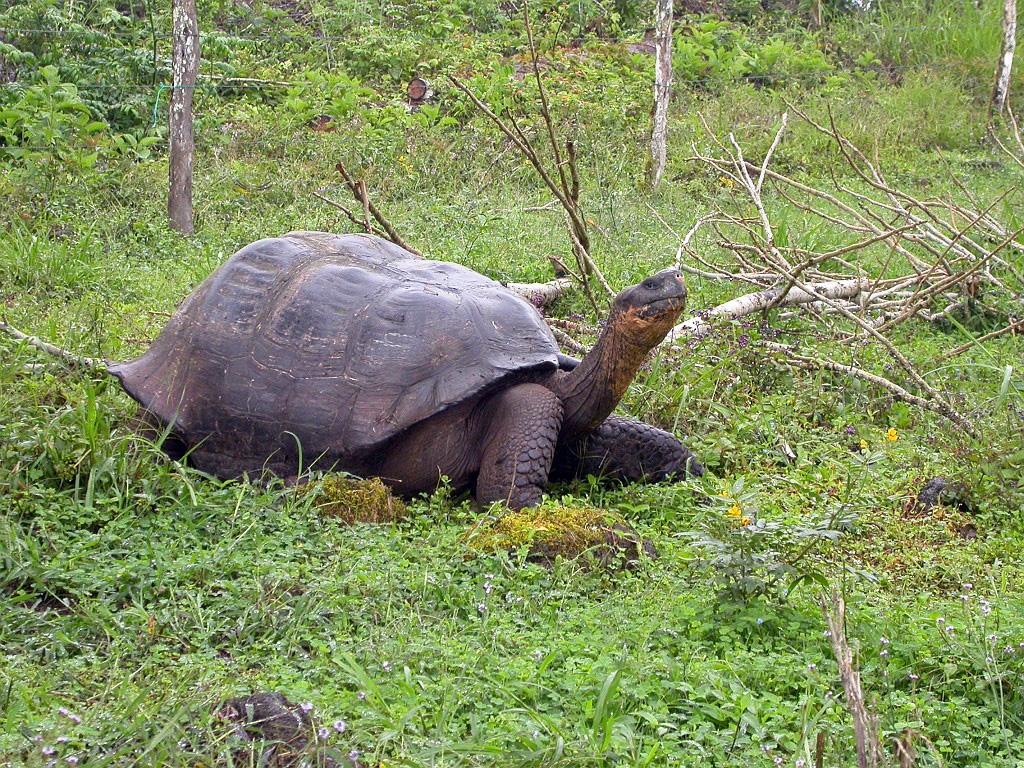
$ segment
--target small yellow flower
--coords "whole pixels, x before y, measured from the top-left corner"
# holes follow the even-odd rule
[[[890,442],[896,442],[899,438],[899,434],[895,428],[889,428],[886,433],[885,439]]]
[[[751,520],[752,519],[748,516],[743,516],[740,521],[741,526],[746,526],[750,524]]]
[[[723,185],[730,188],[734,186],[735,182],[731,179],[725,176],[720,176],[720,180]]]
[[[740,507],[735,503],[727,512],[727,516],[734,518],[740,518],[742,515],[742,511]]]
[[[868,442],[864,439],[860,439],[860,448],[862,451],[867,450],[869,446]]]

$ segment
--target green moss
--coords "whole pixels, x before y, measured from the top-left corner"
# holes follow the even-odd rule
[[[393,495],[379,478],[361,479],[338,475],[328,475],[319,480],[299,487],[296,492],[301,496],[313,495],[313,506],[322,516],[340,519],[348,524],[360,522],[371,523],[384,523],[400,519],[407,514],[407,506]]]
[[[587,554],[602,566],[635,563],[642,555],[657,556],[653,546],[619,515],[598,508],[551,505],[509,513],[495,519],[489,519],[474,527],[463,538],[471,549],[488,553],[503,550],[514,552],[525,548],[529,550],[529,558],[547,564],[552,563],[558,558],[573,560]]]

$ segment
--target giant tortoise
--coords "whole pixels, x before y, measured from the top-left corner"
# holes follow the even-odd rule
[[[562,356],[550,330],[531,303],[488,278],[457,264],[422,259],[387,241],[371,236],[297,232],[246,245],[210,276],[185,300],[145,355],[108,369],[143,407],[147,423],[170,434],[166,444],[199,469],[223,478],[267,471],[289,478],[316,467],[381,478],[403,496],[433,490],[444,477],[456,488],[474,487],[479,503],[502,501],[515,510],[539,503],[550,478],[585,472],[634,481],[703,474],[701,465],[673,434],[636,421],[611,415],[649,351],[663,339],[684,308],[686,289],[680,272],[666,269],[619,293],[595,347],[581,362]]]

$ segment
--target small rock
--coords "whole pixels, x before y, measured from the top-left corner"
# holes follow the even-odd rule
[[[967,514],[973,514],[975,510],[968,489],[960,483],[951,481],[944,477],[934,477],[923,484],[910,506],[914,512],[927,512],[939,504],[956,509]]]

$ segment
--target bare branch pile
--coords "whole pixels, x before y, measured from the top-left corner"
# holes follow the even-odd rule
[[[977,430],[929,380],[921,362],[910,360],[894,339],[893,330],[911,320],[954,323],[974,314],[997,319],[999,327],[984,336],[984,340],[1020,330],[1024,277],[1005,256],[1012,250],[1021,250],[1020,230],[1012,231],[993,212],[1005,196],[982,206],[964,183],[956,181],[965,201],[920,198],[888,180],[877,161],[870,159],[842,134],[831,119],[827,126],[794,109],[796,116],[828,138],[847,167],[846,182],[836,176],[830,189],[816,188],[770,168],[771,159],[783,139],[789,118],[784,114],[770,149],[761,163],[750,162],[733,135],[726,146],[707,129],[717,152],[695,152],[691,160],[709,166],[724,184],[738,192],[734,210],[706,215],[682,238],[677,254],[677,267],[706,279],[730,281],[756,289],[677,325],[666,344],[708,334],[714,320],[730,320],[778,308],[781,320],[798,313],[813,318],[817,336],[855,348],[861,343],[876,343],[885,349],[898,376],[881,376],[862,369],[854,360],[839,362],[804,353],[797,345],[768,341],[766,346],[786,364],[796,368],[831,371],[859,378],[886,389],[896,398],[947,417],[972,435]],[[847,244],[819,251],[780,241],[765,200],[768,195],[807,216],[809,229],[817,225],[840,234]],[[711,227],[716,245],[729,256],[714,262],[691,245],[696,232]],[[944,360],[960,354],[974,345],[968,344],[945,353]]]

